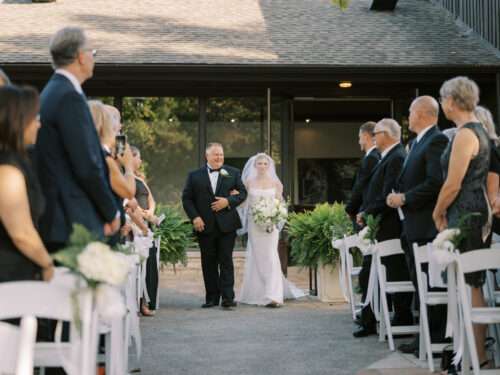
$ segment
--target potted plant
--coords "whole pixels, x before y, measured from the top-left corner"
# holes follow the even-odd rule
[[[170,206],[160,205],[157,210],[157,215],[164,217],[160,224],[155,229],[154,233],[156,238],[160,237],[160,262],[163,264],[172,264],[174,271],[177,264],[187,265],[187,249],[194,244],[193,231],[191,223],[181,215],[177,208]]]
[[[344,297],[340,288],[339,271],[340,264],[339,260],[340,256],[338,249],[333,248],[332,239],[339,238],[352,233],[352,222],[346,213],[344,204],[340,203],[329,204],[325,203],[316,206],[314,210],[302,213],[294,213],[289,216],[288,226],[291,248],[291,255],[299,266],[317,268],[318,276],[318,297],[325,302],[345,302]]]

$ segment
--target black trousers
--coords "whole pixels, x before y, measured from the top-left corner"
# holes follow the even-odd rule
[[[198,235],[198,240],[201,252],[201,258],[203,275],[206,292],[206,302],[211,302],[218,304],[221,296],[222,300],[233,301],[235,297],[234,290],[234,272],[233,259],[232,255],[236,237],[236,232],[223,233],[217,228],[211,233]]]
[[[156,309],[156,303],[158,287],[159,279],[158,271],[157,254],[158,249],[153,245],[149,250],[149,256],[146,263],[146,287],[148,295],[150,299],[149,305],[149,309],[154,310]]]
[[[431,336],[431,342],[443,342],[445,339],[446,327],[447,309],[447,305],[436,305],[434,306],[428,306],[427,311]],[[419,304],[415,261],[413,251],[413,243],[416,243],[421,246],[433,241],[433,239],[427,239],[417,240],[410,242],[404,233],[402,234],[401,241],[410,274],[410,278],[415,288],[416,292],[417,304]],[[436,292],[445,291],[447,290],[444,288],[433,288],[429,287],[428,268],[428,264],[422,264],[422,270],[425,274],[427,278],[428,291]]]
[[[367,255],[363,257],[362,267],[358,276],[359,285],[362,291],[362,301],[364,302],[366,298],[368,288],[369,276],[371,267],[371,263],[372,255]],[[376,320],[370,305],[368,305],[362,309],[361,314],[361,319],[362,325],[366,328],[375,328],[376,324]]]

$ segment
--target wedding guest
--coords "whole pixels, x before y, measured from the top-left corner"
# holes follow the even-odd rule
[[[364,155],[361,161],[361,165],[356,175],[355,182],[352,191],[351,197],[346,207],[346,212],[352,217],[356,217],[363,202],[363,199],[366,195],[367,189],[371,174],[374,168],[380,160],[380,154],[375,145],[375,141],[373,132],[376,124],[375,122],[367,122],[362,124],[359,130],[359,144],[362,152],[364,152]]]
[[[468,235],[463,241],[459,249],[463,252],[483,248],[485,239],[489,233],[489,220],[486,187],[487,177],[490,165],[490,138],[482,125],[478,120],[474,112],[479,100],[479,89],[475,82],[466,77],[457,77],[444,82],[440,89],[441,105],[445,116],[455,124],[458,129],[452,143],[448,145],[442,156],[441,162],[445,179],[438,198],[433,214],[433,218],[436,226],[439,231],[457,226],[464,213],[474,213],[474,216],[469,216],[466,221],[469,230]],[[472,306],[478,307],[486,306],[481,288],[485,281],[485,272],[474,272],[466,275],[466,281],[471,288]],[[486,325],[474,325],[474,331],[479,360],[482,367],[488,365],[485,347],[485,341]]]
[[[55,72],[45,87],[41,95],[41,127],[36,146],[36,157],[41,186],[47,200],[47,208],[41,220],[40,229],[44,241],[50,252],[62,248],[68,240],[74,223],[79,223],[100,237],[109,236],[118,231],[120,224],[120,214],[112,193],[98,136],[81,85],[93,75],[95,50],[93,50],[82,29],[73,27],[67,27],[58,31],[50,40],[50,51]]]
[[[10,85],[11,83],[9,78],[4,71],[0,68],[0,87],[3,86]]]
[[[158,220],[155,215],[156,203],[150,190],[140,169],[142,161],[139,149],[137,147],[131,146],[134,163],[134,170],[136,181],[136,193],[135,197],[139,206],[142,210],[143,217],[152,225]],[[157,291],[159,280],[157,258],[158,249],[154,246],[150,248],[149,255],[146,266],[146,285],[149,298],[149,306],[143,302],[141,309],[142,314],[146,316],[152,316],[155,314]]]
[[[496,133],[495,126],[491,112],[483,106],[477,106],[474,112],[479,122],[482,124],[490,139],[490,165],[487,180],[487,189],[489,202],[495,213],[500,211],[500,200],[498,200],[500,179],[500,158],[499,151],[500,139]],[[494,217],[492,227],[493,231],[497,233],[499,228],[498,218]],[[491,243],[491,238],[489,238],[486,245],[489,246]]]
[[[116,134],[118,134],[122,131],[121,116],[120,111],[115,107],[111,105],[105,104],[104,105],[105,109],[110,113],[113,121],[113,127],[114,129]]]
[[[44,198],[35,173],[28,158],[26,150],[28,146],[35,143],[40,123],[37,115],[39,108],[39,96],[35,89],[27,87],[5,86],[0,88],[0,282],[24,280],[43,280],[48,281],[52,278],[54,271],[53,262],[42,241],[38,232],[38,223],[44,208]]]
[[[402,171],[398,179],[397,189],[398,193],[388,194],[387,203],[391,208],[402,208],[404,215],[402,236],[401,241],[405,254],[410,276],[418,296],[418,289],[413,249],[413,243],[424,245],[433,240],[438,233],[432,219],[432,213],[443,181],[440,161],[441,155],[448,143],[448,138],[442,134],[437,126],[439,111],[439,103],[431,96],[420,96],[411,103],[409,110],[409,129],[417,135],[411,143],[409,153],[405,160]],[[446,307],[442,305],[428,306],[431,342],[444,342],[446,327]],[[416,340],[406,344],[402,344],[398,349],[404,353],[417,353],[419,347],[418,335]],[[431,291],[441,291],[432,288]]]
[[[361,151],[365,153],[361,161],[361,165],[357,173],[350,200],[346,207],[346,211],[353,219],[353,224],[356,230],[359,228],[355,221],[356,216],[359,212],[363,202],[366,202],[366,196],[372,171],[380,160],[380,153],[375,146],[374,131],[376,122],[366,122],[360,126],[358,137]],[[358,277],[360,287],[362,291],[362,300],[365,300],[368,287],[368,283],[371,265],[371,255],[365,255],[363,259],[361,270]],[[361,310],[361,316],[356,322],[361,326],[365,325],[370,327],[375,324],[375,318],[370,306],[368,306]]]
[[[400,142],[401,134],[401,127],[394,119],[383,119],[376,124],[374,131],[376,145],[381,155],[381,160],[375,168],[371,178],[366,197],[366,201],[357,216],[358,224],[364,225],[364,215],[380,216],[379,229],[376,236],[377,241],[381,242],[386,240],[400,238],[401,234],[401,224],[396,210],[386,205],[386,197],[396,188],[398,176],[401,172],[406,154],[404,147]],[[410,307],[412,297],[411,293],[397,293],[392,296],[395,314],[391,325],[413,325],[413,319]],[[386,267],[388,281],[409,281],[409,275],[404,254],[399,254],[384,258],[383,262]],[[375,322],[369,322],[369,325],[364,324],[359,331],[354,332],[354,337],[362,337],[372,334],[376,334]]]

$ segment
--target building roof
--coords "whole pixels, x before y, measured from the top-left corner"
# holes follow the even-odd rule
[[[394,12],[376,12],[368,10],[371,0],[352,0],[349,9],[343,12],[331,4],[330,0],[60,0],[54,3],[33,4],[28,0],[0,0],[0,64],[49,63],[48,43],[51,34],[63,26],[76,25],[84,28],[99,51],[97,62],[104,64],[169,64],[177,65],[200,64],[223,65],[273,65],[343,67],[442,67],[447,66],[500,67],[500,52],[474,34],[466,34],[446,11],[427,0],[401,0]]]

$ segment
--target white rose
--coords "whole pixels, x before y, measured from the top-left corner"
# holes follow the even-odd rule
[[[223,168],[219,170],[221,171],[219,172],[221,176],[225,177],[229,176],[229,173]]]

